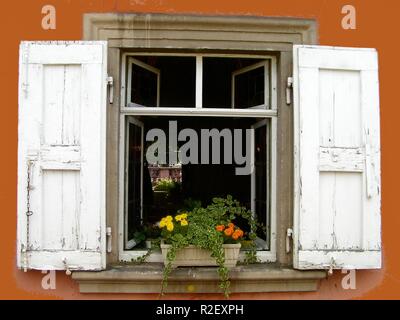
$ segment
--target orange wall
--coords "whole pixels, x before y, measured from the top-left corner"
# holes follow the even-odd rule
[[[327,45],[366,47],[374,47],[378,49],[380,58],[382,158],[382,178],[383,270],[357,272],[357,290],[343,290],[341,284],[342,274],[337,272],[327,280],[322,281],[320,291],[313,293],[300,293],[238,294],[232,295],[232,299],[329,299],[333,298],[342,299],[400,298],[400,254],[399,241],[400,215],[397,209],[399,173],[398,166],[399,147],[398,118],[400,114],[398,89],[399,71],[397,31],[393,29],[398,21],[399,0],[378,1],[374,0],[249,0],[245,1],[223,0],[203,0],[199,1],[177,0],[9,0],[1,2],[0,38],[2,42],[0,68],[0,143],[2,147],[0,189],[1,226],[0,233],[0,298],[35,299],[121,298],[134,299],[142,299],[157,298],[157,295],[134,294],[126,295],[79,295],[77,284],[63,273],[57,273],[57,290],[44,291],[41,286],[42,273],[38,272],[23,273],[15,267],[16,227],[17,149],[17,111],[18,45],[21,40],[81,40],[82,30],[82,14],[88,12],[137,12],[186,13],[224,15],[282,16],[316,18],[319,24],[320,44]],[[57,30],[46,31],[41,28],[41,7],[47,4],[55,5],[57,12]],[[353,4],[357,10],[357,30],[342,30],[341,25],[341,7],[346,4]],[[219,299],[221,295],[192,295],[167,295],[166,299],[190,298]]]

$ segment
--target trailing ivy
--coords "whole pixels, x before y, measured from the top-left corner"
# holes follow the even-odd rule
[[[204,208],[198,207],[193,209],[191,213],[187,215],[188,223],[187,227],[183,229],[179,229],[179,232],[172,233],[165,230],[162,234],[166,243],[171,245],[166,256],[167,263],[164,269],[161,290],[161,295],[163,295],[168,285],[168,279],[173,268],[173,263],[176,257],[178,251],[190,245],[193,245],[199,248],[207,250],[211,252],[211,256],[215,258],[218,267],[217,271],[220,279],[220,287],[227,298],[229,297],[230,291],[229,271],[225,265],[225,254],[223,246],[225,240],[223,234],[214,227],[217,225],[225,225],[240,217],[248,221],[250,227],[249,238],[252,244],[249,251],[246,252],[246,263],[252,263],[257,262],[256,249],[254,242],[256,236],[257,224],[253,217],[252,213],[231,197],[230,195],[225,198],[214,198],[212,204]]]

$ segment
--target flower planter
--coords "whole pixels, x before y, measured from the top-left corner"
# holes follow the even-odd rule
[[[211,257],[211,252],[207,250],[196,247],[196,246],[191,245],[178,251],[176,255],[176,259],[172,263],[173,268],[181,266],[217,266],[215,258]],[[230,268],[236,266],[238,260],[241,244],[239,243],[237,244],[224,244],[223,246],[225,253],[225,267]],[[161,249],[165,266],[167,263],[167,255],[168,251],[171,247],[171,245],[165,244],[161,244]]]

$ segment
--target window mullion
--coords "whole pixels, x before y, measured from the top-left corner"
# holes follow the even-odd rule
[[[196,59],[196,108],[202,108],[203,106],[203,79],[203,56],[197,54]]]

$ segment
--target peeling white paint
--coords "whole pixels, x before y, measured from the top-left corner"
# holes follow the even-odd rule
[[[52,270],[64,269],[77,270],[98,270],[105,267],[105,233],[98,230],[105,230],[105,107],[107,42],[22,42],[20,64],[18,183],[18,264],[20,268]],[[30,199],[32,214],[29,219],[29,240],[27,236],[28,229],[26,213],[27,203],[27,159],[33,162],[32,170]],[[27,247],[29,241],[28,251],[26,257],[23,249]],[[25,88],[29,88],[27,94],[23,94]]]
[[[294,264],[298,269],[314,269],[347,268],[368,269],[381,267],[380,168],[379,107],[379,88],[377,54],[374,49],[337,48],[317,46],[294,46],[294,53],[295,153],[295,193],[294,239],[295,243]]]

